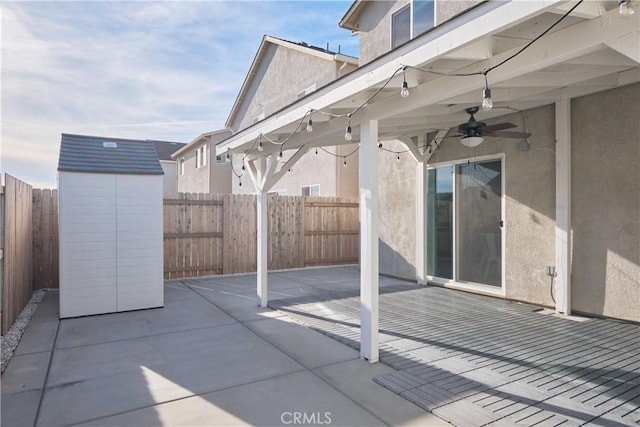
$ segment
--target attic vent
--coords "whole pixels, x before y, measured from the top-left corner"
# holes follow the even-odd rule
[[[103,147],[106,148],[117,148],[117,143],[113,142],[103,142]]]

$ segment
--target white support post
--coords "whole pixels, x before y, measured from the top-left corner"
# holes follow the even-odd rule
[[[556,218],[555,241],[556,285],[556,312],[571,315],[571,309],[571,174],[571,110],[570,99],[563,98],[555,102],[556,150],[556,207],[555,214]]]
[[[267,273],[268,229],[267,231],[268,223],[267,219],[268,209],[268,197],[266,189],[259,189],[257,197],[257,291],[258,305],[264,308],[268,305]]]
[[[364,119],[361,125],[361,137],[359,154],[360,208],[360,299],[361,333],[360,356],[372,363],[379,361],[378,336],[378,298],[379,283],[378,234],[378,167],[377,163],[378,121]]]
[[[416,228],[415,233],[416,237],[415,248],[415,256],[416,280],[419,286],[426,286],[427,266],[426,251],[427,211],[426,207],[427,175],[427,163],[422,161],[417,163],[416,168],[416,195],[415,200],[416,206]]]

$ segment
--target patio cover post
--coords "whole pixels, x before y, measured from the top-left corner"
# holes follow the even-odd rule
[[[267,306],[268,302],[267,278],[268,242],[268,224],[267,219],[268,215],[268,194],[266,189],[259,189],[257,197],[257,291],[258,305],[263,308]]]
[[[427,177],[427,166],[426,162],[421,161],[416,164],[416,228],[415,232],[416,238],[416,258],[415,262],[416,268],[416,280],[419,286],[425,286],[427,283],[427,273],[426,246],[427,238],[426,234],[427,228],[427,209],[426,205]]]
[[[556,284],[557,288],[556,303],[555,311],[567,315],[571,315],[571,100],[563,97],[555,102],[556,150],[556,208],[555,213],[556,219],[555,242]]]
[[[361,125],[361,137],[359,154],[360,208],[360,299],[361,334],[360,351],[361,357],[372,363],[379,361],[378,336],[378,307],[379,291],[378,274],[379,270],[378,247],[378,167],[377,163],[378,121],[365,119]]]

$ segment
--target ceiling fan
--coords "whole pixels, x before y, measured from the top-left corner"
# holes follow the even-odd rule
[[[453,137],[462,137],[461,143],[468,147],[473,147],[477,146],[483,142],[485,136],[489,137],[509,138],[524,139],[529,137],[531,133],[507,131],[505,130],[518,127],[511,123],[500,123],[488,125],[475,119],[474,114],[479,111],[479,107],[476,106],[464,109],[470,116],[468,121],[459,125],[457,129],[460,134]]]

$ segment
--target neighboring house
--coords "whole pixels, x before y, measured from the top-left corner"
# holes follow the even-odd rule
[[[177,191],[191,193],[211,193],[220,194],[232,192],[232,173],[231,164],[227,163],[225,154],[216,156],[214,148],[215,144],[231,136],[231,131],[224,129],[202,134],[186,145],[172,154],[177,164]]]
[[[177,192],[177,162],[171,156],[174,152],[187,145],[184,143],[162,141],[151,141],[154,143],[160,163],[164,172],[163,183],[163,189],[164,193],[173,193]]]
[[[640,126],[640,67],[639,12],[628,18],[619,13],[617,2],[514,1],[508,2],[458,1],[357,1],[351,6],[340,25],[360,35],[361,66],[357,70],[240,131],[217,146],[217,150],[246,154],[258,184],[258,296],[266,304],[266,232],[266,195],[287,172],[275,166],[275,152],[257,152],[254,143],[261,134],[285,139],[311,109],[342,115],[348,104],[363,107],[349,116],[314,121],[314,133],[293,135],[286,149],[291,152],[311,144],[340,145],[344,140],[345,126],[350,123],[354,141],[360,141],[361,311],[363,329],[361,353],[368,360],[377,361],[377,314],[378,272],[433,284],[551,307],[563,314],[575,312],[639,322],[640,256]],[[475,119],[486,124],[511,123],[517,126],[493,136],[464,124],[471,119],[465,109],[482,104],[486,89],[492,89],[493,110],[476,112]],[[402,98],[400,89],[406,80],[410,96]],[[379,141],[396,154],[377,149]]]
[[[236,133],[273,114],[290,103],[305,97],[357,68],[358,59],[304,43],[296,43],[265,35],[226,122],[227,127]],[[345,144],[341,146],[328,148],[329,154],[321,149],[317,151],[309,145],[309,152],[300,159],[287,175],[280,180],[273,192],[283,195],[335,196],[356,197],[358,186],[358,161],[357,154],[346,157],[357,148],[357,144]],[[233,193],[255,193],[255,189],[248,178],[237,176],[242,174],[242,156],[234,156]],[[264,151],[278,150],[280,147],[262,139]],[[301,125],[301,132],[306,132],[309,116]],[[283,161],[288,159],[289,154],[285,154]],[[312,113],[309,118],[316,120]]]

